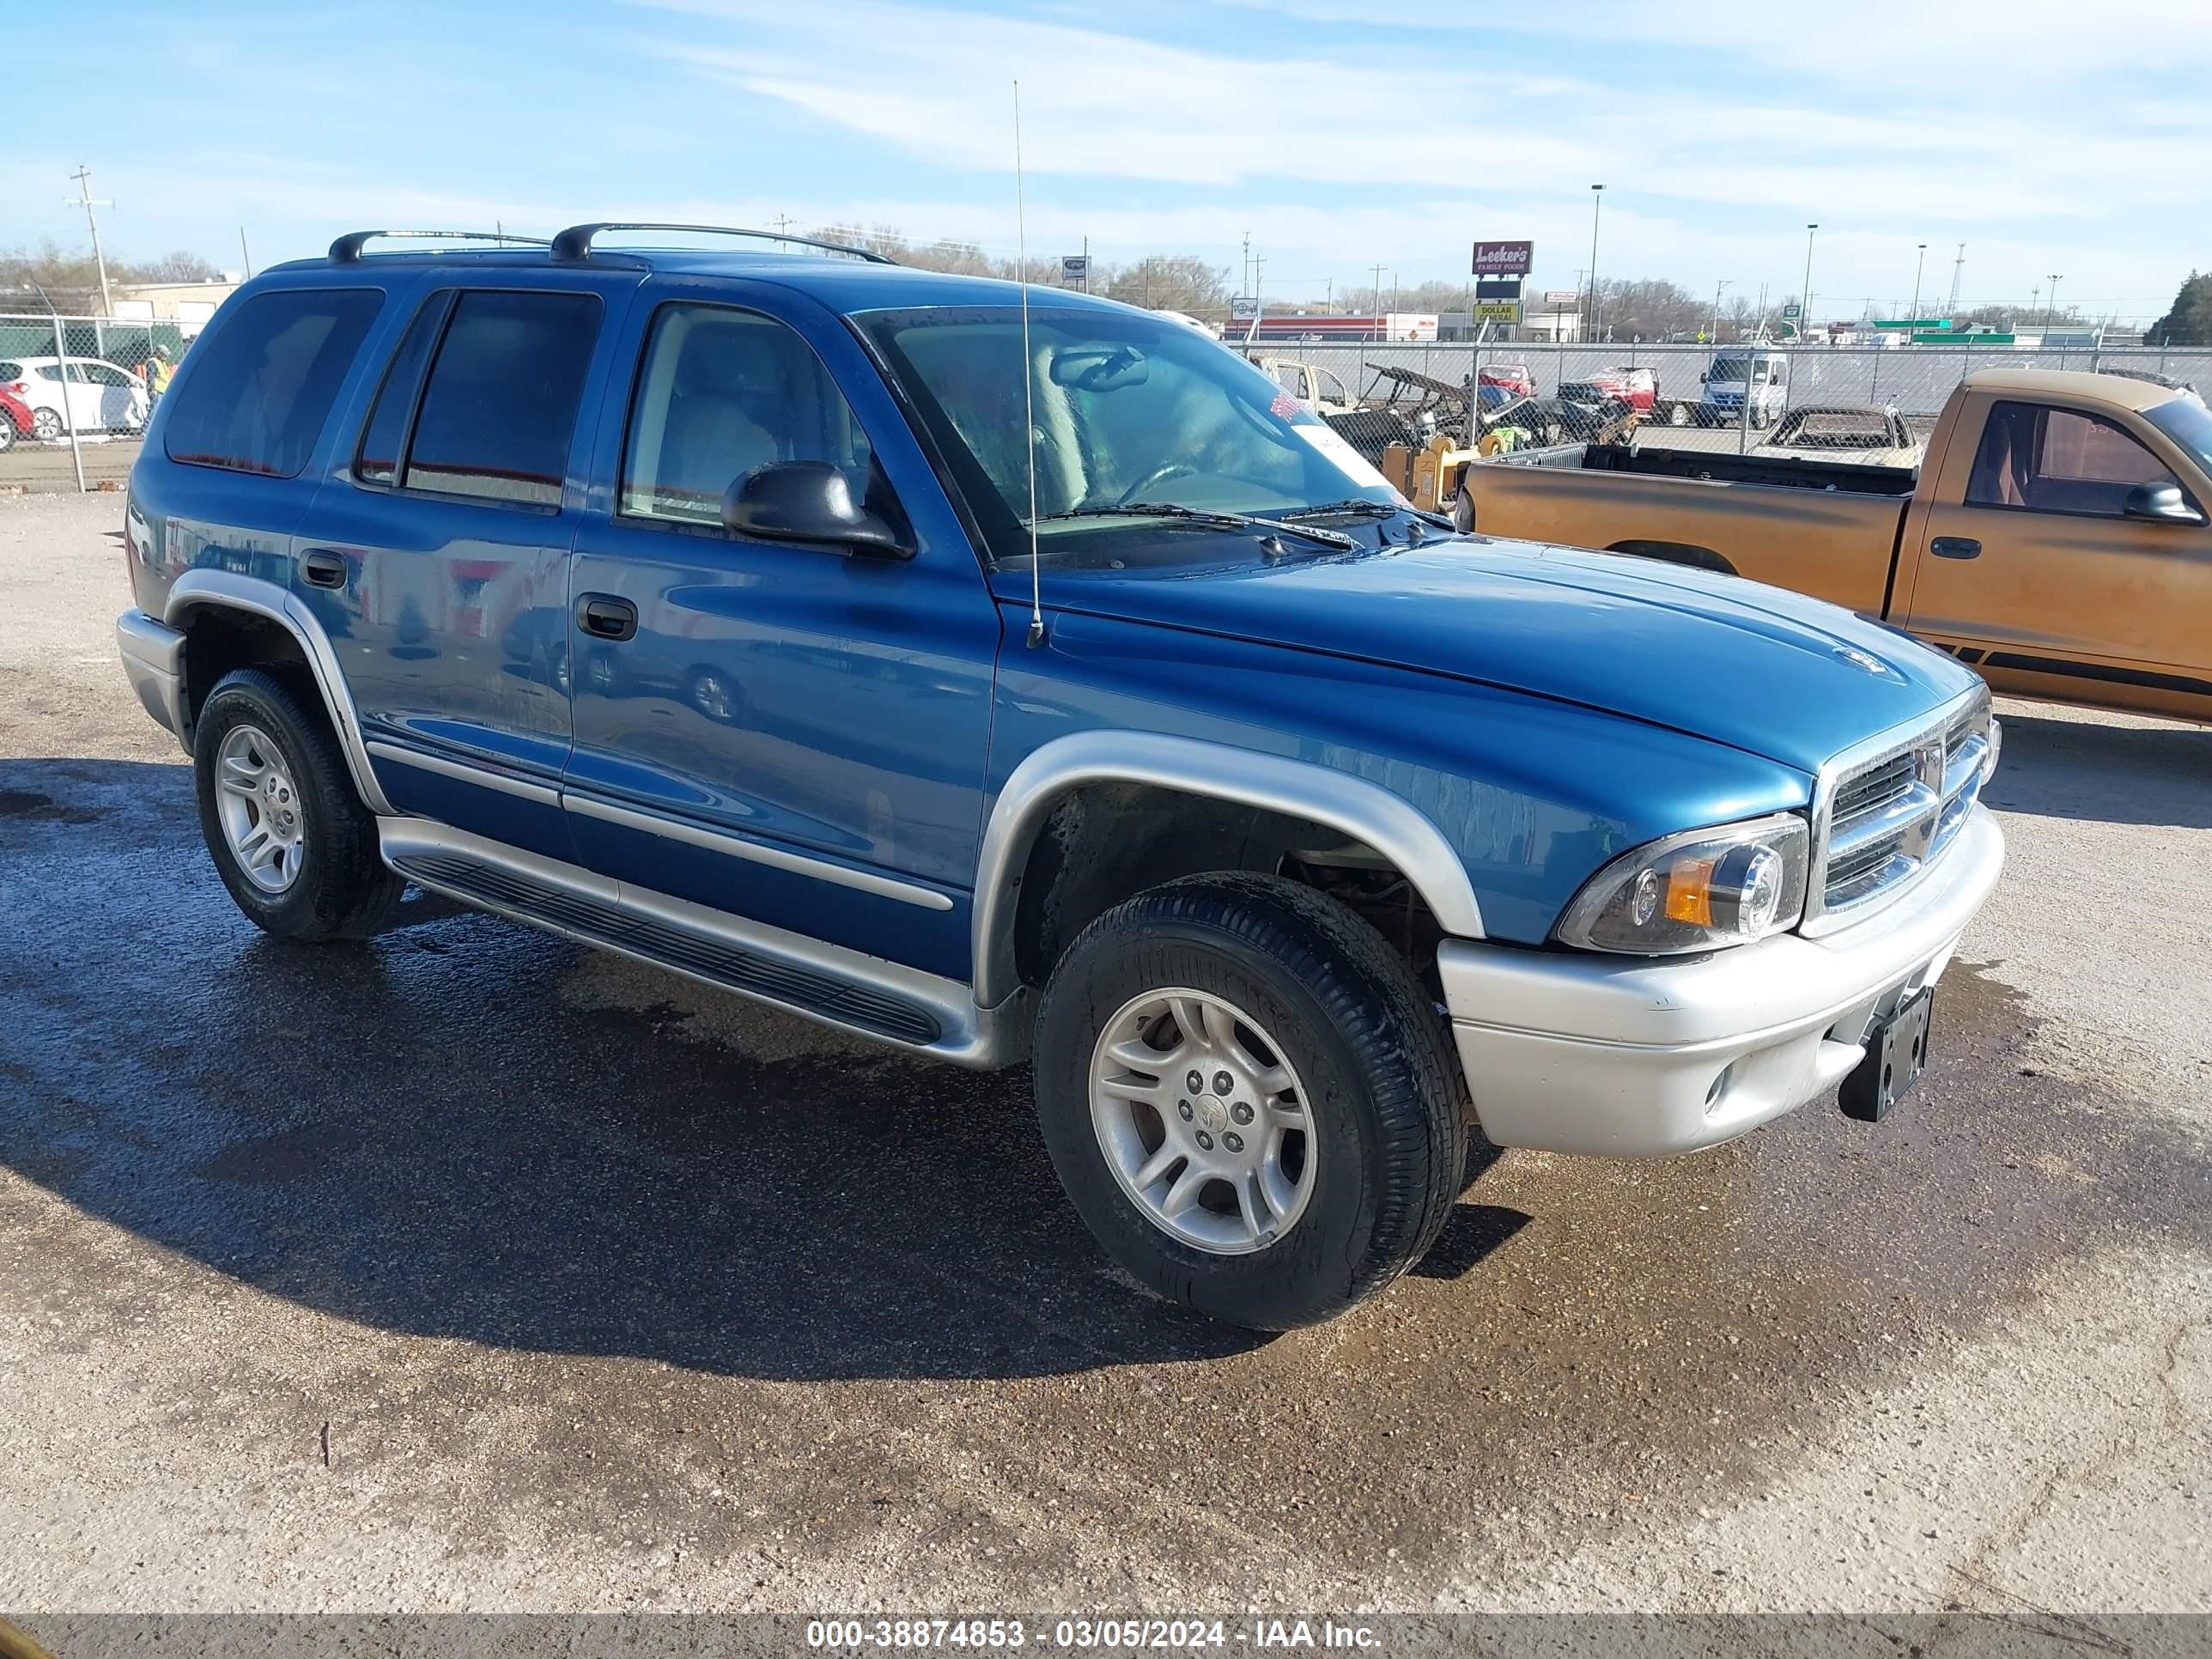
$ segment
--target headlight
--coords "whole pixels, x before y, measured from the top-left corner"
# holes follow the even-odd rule
[[[1583,948],[1634,954],[1670,954],[1705,951],[1752,941],[1796,926],[1803,912],[1808,865],[1807,822],[1794,813],[1782,813],[1746,823],[1671,836],[1636,849],[1611,863],[1585,884],[1562,917],[1555,935],[1563,943]]]

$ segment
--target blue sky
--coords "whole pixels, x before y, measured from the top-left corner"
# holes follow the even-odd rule
[[[2154,316],[2192,264],[2212,264],[2212,3],[2201,0],[1861,0],[1844,8],[1654,0],[1424,7],[1365,0],[1119,0],[1113,6],[991,0],[380,0],[374,4],[106,2],[13,12],[14,120],[0,174],[11,241],[83,242],[66,174],[89,164],[109,246],[133,257],[190,247],[233,269],[243,224],[257,264],[318,251],[340,229],[379,223],[546,228],[583,217],[878,222],[1013,249],[1010,82],[1022,79],[1031,252],[1194,252],[1236,270],[1249,230],[1271,295],[1296,298],[1370,278],[1460,277],[1473,238],[1533,237],[1538,287],[1571,289],[1590,258],[1590,182],[1605,181],[1601,273],[1672,277],[1697,292],[1798,291],[1809,221],[1819,221],[1812,277],[1816,318],[1906,305],[1919,241],[1929,243],[1925,294],[1946,294],[1962,240],[1966,302],[2022,302],[2058,271],[2063,298],[2095,313]],[[85,69],[97,58],[108,96],[91,100]],[[74,66],[52,92],[36,64]]]

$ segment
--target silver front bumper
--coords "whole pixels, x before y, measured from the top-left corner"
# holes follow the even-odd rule
[[[184,696],[183,661],[185,635],[134,608],[120,614],[115,623],[118,646],[127,680],[149,714],[190,750],[188,717]]]
[[[1700,957],[1658,959],[1535,952],[1451,939],[1437,956],[1459,1053],[1481,1127],[1494,1144],[1595,1155],[1650,1156],[1692,1151],[1732,1139],[1826,1092],[1859,1062],[1869,1022],[1936,979],[1999,877],[2003,858],[2002,834],[1986,808],[1976,806],[1948,854],[1905,899],[1861,924],[1815,940],[1791,934]]]

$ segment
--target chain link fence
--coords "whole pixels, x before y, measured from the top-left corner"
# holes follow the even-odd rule
[[[135,438],[151,415],[149,364],[158,351],[173,365],[182,358],[187,342],[182,324],[158,319],[75,317],[32,313],[0,315],[0,487],[107,487],[116,469],[102,453],[88,466],[87,453]]]

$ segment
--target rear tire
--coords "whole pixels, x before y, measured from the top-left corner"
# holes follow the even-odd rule
[[[59,414],[52,409],[42,407],[33,410],[32,436],[42,441],[52,442],[60,440],[65,434],[64,424]]]
[[[1274,877],[1231,873],[1189,878],[1139,895],[1104,915],[1078,936],[1054,970],[1038,1015],[1035,1082],[1042,1130],[1057,1172],[1079,1214],[1114,1260],[1159,1295],[1238,1326],[1278,1331],[1332,1318],[1386,1285],[1429,1249],[1462,1187],[1466,1138],[1462,1088],[1441,1018],[1402,961],[1364,921],[1311,890]]]
[[[370,937],[386,921],[405,884],[380,859],[374,817],[360,799],[333,733],[319,708],[310,710],[294,687],[265,670],[235,670],[219,681],[200,710],[194,733],[194,769],[203,832],[218,873],[239,908],[262,930],[284,939],[307,943]]]

